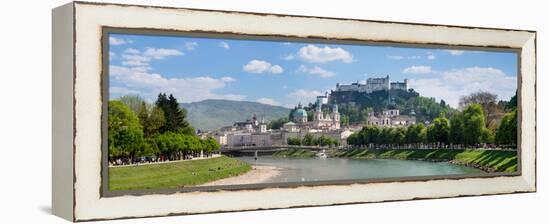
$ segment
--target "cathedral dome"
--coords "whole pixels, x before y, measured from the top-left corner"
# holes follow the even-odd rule
[[[300,108],[296,110],[293,114],[295,118],[302,117],[307,117],[307,113],[304,109]]]

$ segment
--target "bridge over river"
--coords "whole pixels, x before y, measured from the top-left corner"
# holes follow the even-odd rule
[[[253,153],[257,151],[260,152],[272,152],[281,151],[289,149],[302,149],[314,151],[320,151],[324,149],[329,149],[328,145],[324,147],[320,146],[311,146],[289,145],[264,145],[262,146],[239,146],[223,147],[219,150],[223,153],[226,152],[240,152]]]

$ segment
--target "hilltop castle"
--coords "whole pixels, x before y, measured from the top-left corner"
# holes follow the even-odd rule
[[[338,82],[336,85],[336,91],[346,91],[361,92],[370,93],[375,91],[384,90],[392,90],[397,89],[404,90],[408,90],[408,79],[406,79],[402,82],[390,82],[389,75],[384,78],[367,78],[365,85],[358,82],[347,85],[340,85]]]

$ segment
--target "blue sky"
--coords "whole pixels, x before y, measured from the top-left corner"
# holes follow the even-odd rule
[[[515,93],[517,86],[517,58],[515,53],[505,52],[490,52],[425,48],[411,48],[384,46],[351,45],[298,42],[262,41],[163,36],[116,34],[109,35],[110,76],[110,98],[114,99],[127,94],[137,94],[152,103],[159,92],[173,93],[180,102],[193,102],[209,99],[222,99],[251,101],[288,107],[292,107],[299,102],[305,103],[312,102],[316,96],[335,88],[336,83],[347,84],[358,81],[363,82],[370,77],[383,77],[389,74],[391,81],[401,81],[409,78],[409,88],[413,88],[424,96],[443,99],[455,108],[461,96],[481,90],[496,93],[500,99],[508,100]]]

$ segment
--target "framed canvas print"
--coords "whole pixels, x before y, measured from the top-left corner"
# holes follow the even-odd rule
[[[345,204],[531,192],[536,191],[536,95],[536,31],[389,22],[129,5],[75,2],[53,9],[53,213],[72,221],[81,221]]]

